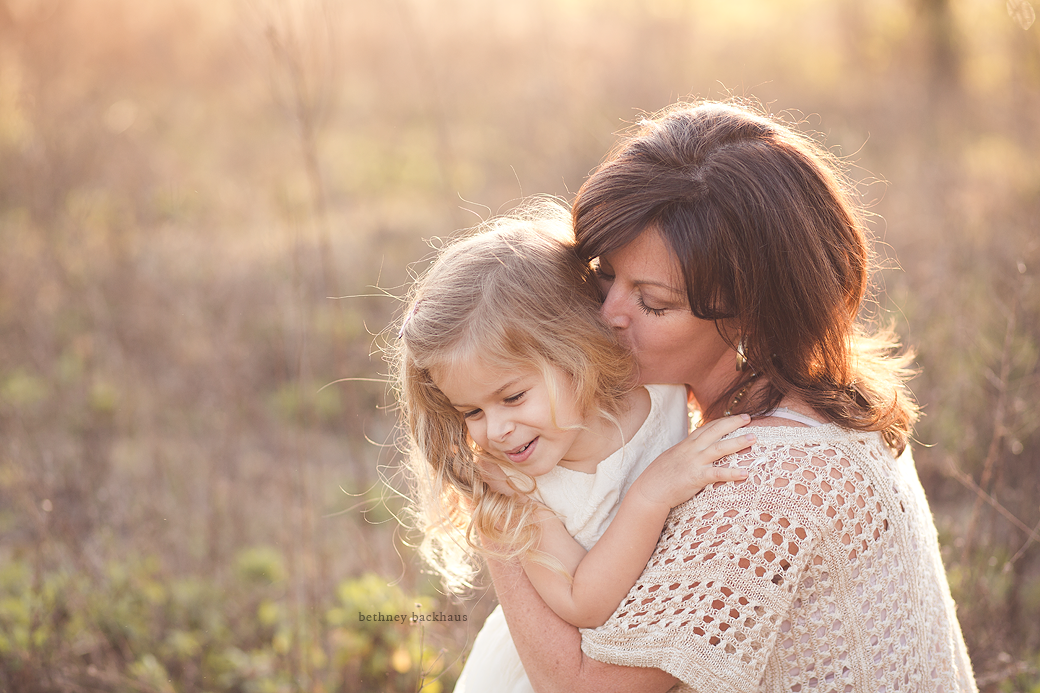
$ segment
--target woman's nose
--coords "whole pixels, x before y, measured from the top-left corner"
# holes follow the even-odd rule
[[[622,303],[620,299],[620,292],[616,290],[616,283],[607,290],[601,309],[601,314],[607,324],[614,328],[623,329],[628,327],[630,321],[626,313],[624,312]]]

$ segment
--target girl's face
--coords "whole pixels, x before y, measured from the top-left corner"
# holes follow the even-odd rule
[[[732,378],[736,356],[720,335],[714,322],[699,319],[690,312],[678,263],[666,242],[656,231],[649,229],[640,234],[634,241],[616,251],[600,256],[597,274],[604,297],[601,314],[617,332],[621,341],[631,349],[637,364],[637,376],[640,383],[673,383],[690,385],[699,402],[710,401],[720,376]]]
[[[587,451],[597,442],[590,439],[589,432],[579,428],[586,423],[570,387],[570,379],[561,371],[554,372],[560,391],[555,403],[555,419],[552,409],[549,389],[541,372],[536,369],[497,368],[470,357],[451,369],[439,369],[434,372],[434,383],[464,417],[469,435],[478,446],[496,459],[509,461],[529,475],[535,477],[545,474],[558,465],[587,472]]]

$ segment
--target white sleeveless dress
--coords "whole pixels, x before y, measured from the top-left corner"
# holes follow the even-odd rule
[[[537,479],[537,493],[546,505],[562,515],[568,531],[587,551],[598,541],[616,514],[622,498],[642,471],[660,454],[686,437],[688,428],[686,388],[680,385],[646,385],[651,398],[651,409],[645,421],[626,445],[598,464],[594,475],[558,467]],[[496,607],[486,620],[477,636],[454,693],[534,693],[508,630],[501,607]]]

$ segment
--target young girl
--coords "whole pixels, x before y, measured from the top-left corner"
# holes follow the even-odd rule
[[[712,482],[742,480],[747,473],[711,464],[752,444],[753,436],[720,439],[747,423],[747,417],[723,418],[689,435],[685,390],[681,385],[634,387],[631,360],[599,317],[599,294],[588,268],[572,253],[568,212],[547,204],[527,216],[496,219],[479,233],[449,245],[415,286],[396,342],[394,359],[417,521],[425,533],[421,551],[451,586],[468,585],[480,554],[519,559],[544,601],[565,620],[581,628],[601,625],[629,591],[650,558],[670,509]],[[456,691],[531,691],[499,608],[494,611],[478,636]]]

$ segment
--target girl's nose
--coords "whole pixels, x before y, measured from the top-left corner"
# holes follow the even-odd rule
[[[499,414],[494,415],[487,413],[488,438],[497,442],[503,442],[511,434],[515,427],[514,423],[512,422],[511,417]]]

